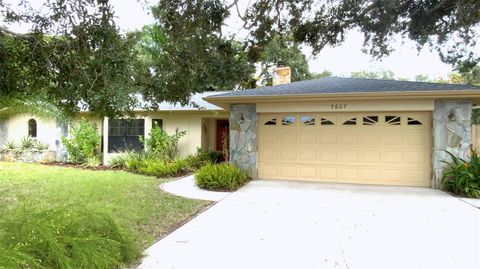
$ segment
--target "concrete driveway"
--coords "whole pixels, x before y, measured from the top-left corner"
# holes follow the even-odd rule
[[[350,185],[260,180],[252,182],[239,191],[230,195],[147,250],[147,256],[139,268],[206,268],[210,269],[217,268],[349,268],[384,269],[443,268],[480,269],[480,210],[458,199],[440,191],[421,188]]]

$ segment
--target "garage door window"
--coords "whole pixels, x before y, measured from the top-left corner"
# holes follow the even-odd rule
[[[282,120],[282,125],[294,125],[295,121],[295,117],[293,116],[285,116],[287,117],[283,117]]]
[[[301,118],[300,118],[303,125],[305,125],[310,126],[315,125],[315,118],[312,116],[301,116]]]
[[[330,125],[334,125],[334,123],[330,120],[325,118],[321,118],[321,123],[322,127],[324,125],[328,126]]]
[[[399,116],[385,116],[385,121],[387,124],[388,125],[401,125],[401,117]]]
[[[263,124],[267,126],[270,125],[276,125],[276,118],[272,118],[272,119],[268,120]]]
[[[372,125],[376,125],[378,122],[378,116],[364,116],[363,119],[363,125],[367,125],[371,126]]]
[[[409,117],[408,120],[408,125],[421,125],[423,124],[419,121],[415,119]]]
[[[343,123],[343,125],[355,125],[357,124],[357,120],[356,118],[352,118],[348,120]]]

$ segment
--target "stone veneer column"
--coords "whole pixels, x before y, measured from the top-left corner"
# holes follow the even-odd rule
[[[258,119],[256,111],[256,104],[240,104],[236,105],[230,105],[230,162],[249,174],[254,179],[258,179],[257,164],[257,152],[258,154],[257,145],[257,123]]]
[[[437,188],[441,188],[441,178],[446,164],[442,162],[451,160],[445,150],[450,152],[457,156],[464,159],[468,159],[470,147],[472,142],[471,137],[471,127],[472,105],[472,101],[456,100],[436,100],[433,115],[433,132],[434,138],[433,167],[433,174],[432,187]]]
[[[5,119],[0,119],[0,145],[5,145],[8,141],[7,142],[8,136],[8,132],[7,121],[9,120]]]
[[[67,152],[65,147],[62,142],[62,137],[68,137],[68,123],[62,120],[58,119],[56,119],[56,126],[57,136],[55,140],[56,151],[55,149],[56,156],[55,159],[59,162],[66,162],[67,160]]]

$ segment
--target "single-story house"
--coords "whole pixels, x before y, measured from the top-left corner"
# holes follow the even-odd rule
[[[102,151],[104,163],[108,164],[109,159],[117,153],[127,150],[141,150],[144,146],[139,140],[140,136],[144,137],[148,135],[152,127],[156,123],[168,133],[173,134],[175,130],[186,131],[186,135],[179,140],[179,156],[186,156],[195,152],[199,149],[223,151],[223,139],[228,139],[229,128],[228,113],[222,109],[203,100],[204,97],[222,92],[205,92],[200,94],[194,94],[191,98],[191,104],[183,106],[166,102],[162,102],[157,110],[153,111],[138,109],[134,110],[135,119],[114,119],[94,117],[89,111],[82,111],[73,119],[71,127],[78,126],[78,122],[83,118],[96,125],[99,133],[102,138]],[[68,137],[71,129],[64,123],[59,122],[54,118],[43,118],[33,115],[18,114],[5,119],[0,119],[0,145],[4,145],[11,141],[20,146],[23,137],[30,137],[49,145],[49,149],[56,152],[56,160],[61,161],[65,160],[65,150],[61,142],[62,135]]]
[[[420,186],[437,188],[448,156],[447,151],[467,159],[472,139],[471,117],[473,104],[480,104],[480,87],[465,85],[332,77],[289,83],[290,72],[279,73],[273,80],[284,84],[242,91],[218,92],[208,92],[191,96],[193,105],[183,106],[163,102],[157,111],[135,110],[135,120],[96,118],[86,111],[81,113],[73,120],[74,127],[80,118],[86,118],[97,125],[102,141],[103,160],[105,164],[115,153],[128,149],[140,149],[144,146],[138,142],[139,136],[147,136],[155,122],[171,134],[177,129],[188,132],[179,142],[180,155],[185,156],[195,152],[198,148],[212,150],[223,150],[222,146],[226,132],[229,136],[230,161],[250,174],[253,178],[412,186]],[[56,151],[58,160],[65,159],[65,152],[60,139],[61,135],[68,136],[69,128],[53,119],[43,119],[30,115],[19,115],[6,119],[0,119],[0,146],[10,140],[19,143],[24,136],[30,136],[49,144],[51,149]]]
[[[432,187],[437,188],[445,165],[442,161],[447,160],[446,150],[467,159],[472,140],[471,131],[472,103],[480,103],[480,87],[465,85],[367,79],[329,77],[318,79],[284,84],[243,91],[234,91],[206,97],[205,100],[228,111],[230,115],[230,161],[250,173],[254,178],[372,184]]]

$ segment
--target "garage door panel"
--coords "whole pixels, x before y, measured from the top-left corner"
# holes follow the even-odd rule
[[[338,134],[333,132],[322,132],[321,128],[318,132],[319,132],[318,137],[319,135],[319,144],[333,145],[337,144],[337,138]]]
[[[338,178],[337,171],[337,167],[335,167],[321,166],[319,169],[319,179],[335,180]]]
[[[420,186],[429,186],[431,171],[431,149],[432,145],[431,128],[431,112],[386,112],[384,113],[312,113],[261,115],[259,129],[259,178],[274,179],[309,180],[335,182]],[[281,125],[282,120],[285,116],[294,117],[293,122],[289,125]],[[269,122],[269,125],[262,125],[262,121]],[[278,122],[270,122],[274,117]]]
[[[284,178],[298,177],[299,176],[297,173],[297,167],[293,165],[283,165],[279,167],[278,166],[279,176],[280,176]]]
[[[297,132],[294,130],[288,130],[282,129],[284,130],[278,130],[281,132],[277,135],[279,135],[279,142],[282,143],[296,143],[297,141]]]
[[[379,133],[375,133],[369,132],[367,133],[360,133],[359,136],[360,141],[362,144],[363,145],[377,145],[381,144],[381,136]]]
[[[300,139],[300,141],[298,141],[302,144],[316,144],[316,130],[303,130],[305,129],[301,130],[299,135]]]
[[[360,160],[361,162],[370,163],[380,163],[381,161],[381,152],[379,151],[360,151]]]
[[[359,160],[359,151],[355,150],[343,150],[339,152],[339,161],[342,162],[358,162]]]
[[[316,167],[315,165],[302,165],[298,168],[299,174],[299,176],[302,178],[307,178],[312,179],[317,178]]]
[[[384,145],[396,145],[401,146],[403,143],[403,137],[401,133],[383,133],[381,134],[382,138],[382,141]],[[399,131],[401,131],[400,129]]]
[[[283,148],[285,149],[280,149],[280,154],[279,159],[283,161],[291,161],[296,162],[297,160],[297,149],[295,148],[287,149],[289,148]]]
[[[359,144],[358,143],[358,135],[356,132],[347,130],[345,131],[350,133],[339,133],[340,137],[340,142],[345,145]]]
[[[302,148],[298,151],[300,151],[300,161],[309,162],[315,162],[317,161],[316,154],[317,156],[317,151],[314,149],[308,149]]]
[[[319,158],[317,159],[321,162],[337,162],[337,150],[325,149],[319,149],[318,152]]]

